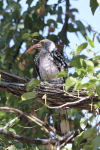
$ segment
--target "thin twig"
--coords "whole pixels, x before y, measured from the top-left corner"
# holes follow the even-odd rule
[[[22,115],[20,113],[20,115],[16,117],[4,126],[3,129],[5,129],[14,123],[17,119],[21,117]]]
[[[74,105],[79,103],[83,101],[88,99],[90,97],[88,96],[84,98],[81,98],[80,100],[72,102],[68,102],[62,105],[53,107],[46,105],[48,104],[43,104],[46,106],[51,109],[58,108],[66,107],[67,106],[68,108],[68,105]],[[47,103],[47,102],[46,101],[46,103]]]
[[[4,148],[7,148],[12,145],[14,145],[20,143],[20,141],[15,141],[17,142],[10,143]]]

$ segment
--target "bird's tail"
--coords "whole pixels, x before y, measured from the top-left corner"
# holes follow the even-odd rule
[[[60,123],[60,128],[62,133],[65,133],[70,131],[70,128],[68,118],[67,109],[66,108],[64,109],[65,108],[61,108],[59,109]]]

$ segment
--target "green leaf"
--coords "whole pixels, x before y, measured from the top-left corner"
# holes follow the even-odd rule
[[[78,136],[75,137],[74,142],[75,146],[79,146],[83,139],[83,133],[85,132],[81,132]]]
[[[88,69],[89,70],[90,68],[90,70],[94,69],[94,63],[93,62],[89,60],[85,60],[86,66]]]
[[[93,140],[92,145],[92,149],[95,150],[99,150],[100,148],[100,133],[98,134],[99,136],[96,136]],[[94,148],[93,149],[93,147],[94,147]]]
[[[93,114],[89,119],[90,122],[92,123],[95,118],[95,116]]]
[[[35,32],[31,34],[32,37],[37,36],[39,36],[39,33],[37,32]]]
[[[94,53],[91,49],[87,48],[86,49],[86,50],[89,54],[94,55],[95,55],[95,51]]]
[[[78,20],[76,21],[75,22],[76,26],[77,25],[79,31],[84,31],[85,33],[85,27],[83,23],[79,20]]]
[[[21,97],[21,98],[24,102],[26,100],[35,98],[37,94],[34,92],[26,92],[28,93],[24,93]]]
[[[33,0],[27,0],[26,3],[30,6]]]
[[[97,129],[95,128],[89,128],[91,129],[87,129],[87,130],[83,132],[83,136],[85,140],[86,138],[88,141],[88,138],[92,137],[97,133]]]
[[[93,35],[93,42],[95,37],[97,33],[97,32],[96,31]]]
[[[73,59],[70,63],[71,66],[78,68],[82,68],[84,63],[84,59],[80,58],[75,58],[77,59]]]
[[[0,112],[0,118],[5,116],[6,115],[5,112]]]
[[[93,76],[93,73],[88,73],[87,76],[89,79],[95,79],[95,76]]]
[[[78,12],[78,9],[74,8],[69,10],[71,11],[69,12]]]
[[[9,128],[9,132],[11,132],[15,134],[16,134],[16,133],[15,129],[11,128]]]
[[[27,14],[24,21],[24,25],[26,29],[28,29],[32,30],[33,28],[33,23],[32,18],[28,15]]]
[[[65,89],[66,91],[73,85],[77,82],[77,79],[72,77],[68,77],[66,80],[65,85]]]
[[[95,91],[96,90],[92,90],[92,91],[87,92],[87,95],[91,96]]]
[[[62,23],[63,23],[61,16],[62,15],[58,15],[57,20],[57,22]]]
[[[30,37],[30,34],[29,33],[25,33],[22,35],[22,39],[25,39]]]
[[[0,10],[2,10],[3,2],[4,1],[0,1]]]
[[[24,24],[23,23],[21,24],[22,23],[18,24],[18,28],[20,29],[24,29]]]
[[[100,80],[99,80],[95,83],[96,91],[97,92],[99,99],[100,97]]]
[[[88,122],[88,119],[84,117],[82,117],[80,121],[80,125],[83,130],[85,129]]]
[[[62,6],[58,7],[58,15],[57,22],[62,23],[63,23],[62,18],[62,7],[60,7]]]
[[[37,79],[34,79],[28,83],[26,89],[28,91],[29,91],[35,87],[40,84],[41,81]]]
[[[74,32],[78,31],[78,28],[75,28],[74,25],[75,24],[69,23],[68,28],[68,32]]]
[[[54,27],[57,28],[57,22],[52,19],[48,19],[47,22],[48,27],[49,26],[53,23]]]
[[[94,104],[95,109],[100,108],[100,102],[96,103],[98,104]]]
[[[90,45],[90,46],[94,48],[95,46],[94,42],[88,37],[86,35],[86,38],[88,41]]]
[[[90,0],[90,5],[93,16],[95,11],[96,10],[99,5],[98,6],[97,0]]]
[[[20,119],[18,119],[16,120],[9,125],[9,127],[12,127],[20,121]]]
[[[0,75],[0,85],[1,83],[1,73]]]
[[[21,9],[21,8],[20,4],[15,2],[16,1],[9,0],[9,5],[7,5],[6,9],[9,10],[7,9],[13,10],[17,9]]]
[[[84,43],[79,46],[78,47],[76,50],[76,54],[78,55],[81,51],[87,47],[88,43]]]
[[[58,78],[66,77],[67,76],[67,72],[65,71],[63,71],[59,73],[57,77]]]

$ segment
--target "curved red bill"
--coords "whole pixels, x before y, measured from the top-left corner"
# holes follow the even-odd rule
[[[34,54],[34,50],[41,47],[40,46],[39,44],[36,44],[32,46],[25,52],[27,53]]]

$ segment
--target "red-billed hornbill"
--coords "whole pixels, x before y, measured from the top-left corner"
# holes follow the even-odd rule
[[[40,50],[40,54],[39,52],[35,57],[34,61],[36,68],[37,72],[39,76],[42,81],[49,81],[47,82],[51,81],[51,80],[56,78],[59,73],[59,72],[63,71],[67,71],[68,67],[67,63],[66,62],[62,56],[61,55],[61,54],[56,51],[56,49],[55,44],[51,41],[47,39],[45,39],[43,40],[38,43],[34,45],[26,51],[28,52],[26,53],[33,53],[31,52],[35,49],[39,49]]]
[[[59,73],[59,72],[63,71],[67,71],[68,70],[68,66],[66,62],[60,53],[57,52],[56,49],[55,45],[51,40],[45,39],[43,40],[29,48],[26,53],[30,53],[32,54],[35,49],[39,49],[41,51],[37,54],[36,55],[34,61],[36,68],[37,72],[39,76],[42,81],[46,81],[51,82],[49,81],[57,80],[57,78],[56,78]],[[61,131],[64,132],[71,130],[69,128],[69,124],[67,116],[67,112],[65,108],[65,111],[64,109],[60,109],[60,121]],[[60,78],[62,79],[58,79],[58,81],[62,81],[60,82],[64,83],[64,78]]]

